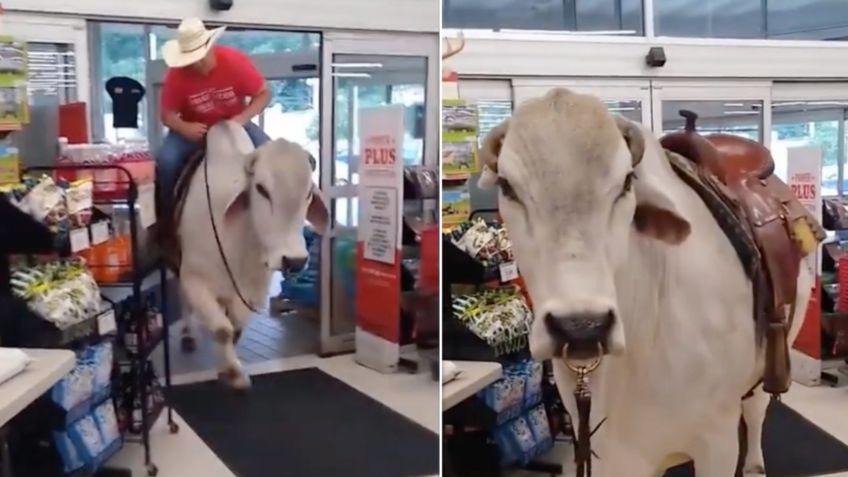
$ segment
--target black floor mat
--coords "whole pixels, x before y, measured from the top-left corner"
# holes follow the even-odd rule
[[[416,424],[342,382],[314,368],[253,376],[253,387],[248,394],[241,396],[226,391],[216,381],[175,387],[168,393],[175,409],[223,462],[239,477],[267,477],[273,475],[308,477],[411,477],[438,474],[439,440],[436,434]]]
[[[781,402],[771,402],[765,423],[763,449],[768,477],[813,477],[848,471],[848,446],[830,435]],[[664,477],[694,477],[694,470],[692,464],[671,468]]]

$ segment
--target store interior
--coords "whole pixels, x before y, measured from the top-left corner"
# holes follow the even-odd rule
[[[821,288],[815,289],[809,306],[818,317],[804,321],[808,330],[791,351],[794,383],[781,402],[805,424],[789,429],[770,412],[766,422],[764,444],[766,473],[770,476],[848,476],[848,421],[842,418],[848,372],[844,342],[844,309],[840,305],[839,265],[846,235],[838,218],[845,210],[846,130],[847,71],[832,62],[848,50],[845,40],[845,6],[838,2],[807,0],[800,2],[695,2],[688,0],[581,2],[500,2],[496,4],[473,0],[444,0],[443,46],[453,52],[444,64],[443,169],[444,359],[452,363],[444,369],[459,376],[444,386],[444,476],[500,475],[504,476],[575,475],[575,431],[559,397],[548,362],[533,362],[527,344],[533,310],[498,211],[498,190],[478,188],[481,166],[478,152],[487,133],[510,117],[517,105],[560,87],[595,96],[604,102],[610,112],[645,125],[659,137],[685,128],[681,110],[694,111],[700,134],[724,133],[747,138],[768,146],[775,161],[775,175],[791,184],[799,178],[799,150],[821,155],[820,167],[802,172],[816,192],[812,203],[829,235],[819,251]],[[804,434],[806,442],[818,442],[808,453],[797,452],[797,436]],[[694,476],[691,466],[669,469],[666,476]]]
[[[315,17],[284,23],[271,16],[261,19],[248,1],[226,13],[202,12],[208,27],[227,26],[217,43],[243,50],[266,79],[272,102],[253,121],[272,138],[292,140],[316,160],[312,178],[325,197],[334,223],[323,237],[307,226],[303,231],[310,261],[300,273],[274,273],[266,297],[237,342],[237,356],[255,385],[245,400],[218,386],[218,362],[211,331],[200,329],[195,350],[186,349],[181,338],[187,313],[178,281],[151,244],[156,222],[153,188],[154,155],[166,132],[160,121],[160,100],[166,68],[160,48],[175,37],[180,14],[196,14],[191,7],[161,16],[156,5],[132,7],[136,12],[103,16],[93,1],[89,16],[68,15],[56,6],[11,3],[0,18],[5,47],[23,60],[13,65],[2,127],[3,201],[16,206],[4,211],[3,222],[18,220],[33,233],[4,244],[4,299],[27,302],[34,316],[3,315],[0,345],[10,349],[50,348],[48,376],[37,388],[23,379],[39,371],[23,353],[18,376],[0,378],[0,408],[13,387],[33,403],[4,411],[0,427],[0,448],[8,442],[12,455],[0,454],[0,475],[156,475],[168,477],[196,475],[265,475],[268,467],[298,475],[433,475],[438,473],[438,319],[433,281],[438,242],[424,238],[437,227],[438,169],[438,24],[433,6],[430,25],[420,18],[394,28],[361,24],[367,18],[347,16],[349,25],[315,23]],[[394,222],[403,224],[396,245],[400,254],[391,267],[397,277],[386,294],[399,305],[363,325],[359,296],[377,292],[358,283],[359,273],[370,261],[356,252],[362,241],[360,193],[371,185],[360,159],[367,112],[391,110],[399,151],[396,188],[402,203]],[[76,304],[74,320],[34,304],[41,298],[32,287],[56,288],[57,297],[85,291],[86,300]],[[375,364],[355,335],[374,332],[369,325],[399,330],[379,344],[391,352]],[[140,92],[131,105],[133,120],[119,116],[114,78]],[[47,215],[34,214],[32,190],[50,189],[57,200]],[[95,372],[89,391],[72,389],[71,381]],[[96,445],[78,438],[93,422],[100,431]],[[375,450],[387,445],[398,451],[389,458],[376,458]],[[35,461],[45,467],[34,474]]]

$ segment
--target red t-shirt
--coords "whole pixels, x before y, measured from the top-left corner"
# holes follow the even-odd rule
[[[246,109],[246,98],[259,94],[266,81],[247,55],[236,49],[225,46],[214,46],[213,50],[216,60],[216,66],[207,75],[203,75],[190,68],[171,68],[166,74],[162,91],[161,104],[163,112],[178,112],[184,121],[202,123],[211,126],[223,120],[230,119]]]

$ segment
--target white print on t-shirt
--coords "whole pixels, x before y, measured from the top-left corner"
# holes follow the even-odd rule
[[[201,92],[189,96],[188,101],[189,107],[199,114],[206,114],[215,110],[219,107],[230,108],[236,104],[238,100],[237,96],[233,87],[228,87],[221,89],[209,88]]]

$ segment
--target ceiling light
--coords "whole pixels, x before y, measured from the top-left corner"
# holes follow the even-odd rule
[[[371,76],[370,74],[366,73],[337,73],[333,72],[331,76],[346,78],[344,77],[351,78],[370,78]]]
[[[380,68],[384,67],[382,63],[332,63],[332,67],[337,68]]]

